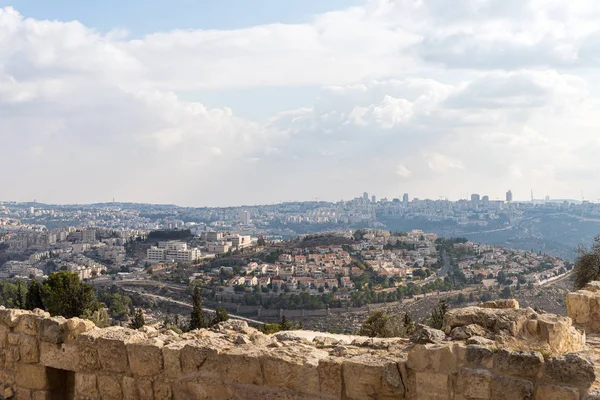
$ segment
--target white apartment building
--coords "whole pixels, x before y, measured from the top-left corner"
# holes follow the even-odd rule
[[[232,246],[238,249],[246,248],[251,246],[252,245],[251,236],[248,236],[236,235],[229,238],[227,239],[231,240]]]
[[[232,242],[217,242],[215,243],[208,243],[207,248],[208,252],[220,254],[227,253],[232,247]]]
[[[84,229],[82,233],[82,241],[85,243],[89,243],[91,244],[96,242],[96,230],[92,229]]]
[[[150,261],[164,261],[187,262],[193,262],[201,257],[201,251],[197,248],[189,249],[186,242],[170,241],[168,242],[159,242],[158,247],[154,246],[147,250],[147,259]]]
[[[243,210],[241,211],[240,212],[240,223],[243,225],[249,225],[250,223],[250,214],[248,211],[244,210]]]

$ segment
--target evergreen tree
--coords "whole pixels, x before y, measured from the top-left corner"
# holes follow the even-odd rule
[[[24,309],[24,300],[23,286],[21,280],[18,280],[17,283],[16,296],[14,300],[15,307],[19,309]]]
[[[415,328],[415,324],[410,313],[406,312],[403,319],[403,324],[404,328],[408,334],[412,333],[413,332]]]
[[[215,315],[212,321],[211,322],[211,326],[219,323],[222,322],[229,320],[229,316],[228,313],[225,308],[221,307],[216,307],[215,311]]]
[[[100,305],[97,301],[93,287],[80,281],[79,276],[75,273],[67,271],[60,271],[51,274],[47,280],[43,283],[44,304],[52,316],[62,316],[66,318],[79,317],[83,315],[87,312],[92,313],[99,309]]]
[[[130,328],[134,329],[138,329],[144,326],[145,322],[143,313],[142,309],[136,309],[133,317],[129,326]]]
[[[443,325],[444,317],[447,311],[447,305],[446,300],[438,300],[437,306],[433,309],[430,318],[429,325],[433,328],[438,329],[442,329]]]
[[[281,320],[280,326],[280,330],[282,331],[291,330],[293,327],[292,323],[288,321],[284,314]]]
[[[25,308],[29,310],[33,310],[37,308],[40,309],[45,310],[45,308],[42,297],[43,296],[41,283],[34,279],[32,279],[29,284],[25,304]]]
[[[202,299],[200,289],[196,286],[193,293],[192,300],[192,304],[193,308],[191,313],[190,324],[190,330],[205,328],[206,324],[202,308]]]

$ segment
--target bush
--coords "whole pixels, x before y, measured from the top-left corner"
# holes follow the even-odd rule
[[[600,279],[600,236],[596,236],[594,244],[589,250],[581,246],[578,250],[578,254],[574,267],[574,286],[576,290],[581,289],[589,283],[589,282]]]
[[[384,309],[380,309],[372,312],[363,323],[357,334],[363,336],[386,338],[407,336],[408,332],[404,325],[404,319],[397,315],[391,315]]]

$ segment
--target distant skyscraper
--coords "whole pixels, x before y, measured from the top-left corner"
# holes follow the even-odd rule
[[[248,211],[244,210],[243,209],[240,213],[240,223],[243,225],[249,225],[250,221],[250,215]]]
[[[408,193],[404,193],[403,197],[403,201],[404,203],[408,203],[409,201],[409,197]]]
[[[377,201],[376,196],[374,195],[372,195],[372,203],[376,203]]]
[[[364,192],[363,195],[364,200],[368,201],[369,200],[369,196],[367,192]]]
[[[482,203],[486,204],[489,203],[489,196],[486,195],[482,197],[482,200],[481,198]]]
[[[513,195],[511,190],[510,190],[506,192],[506,201],[507,203],[511,203],[513,200]]]
[[[471,202],[474,204],[478,204],[480,201],[480,195],[478,194],[472,194],[471,197]]]

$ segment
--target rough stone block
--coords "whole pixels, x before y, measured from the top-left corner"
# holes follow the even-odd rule
[[[32,393],[32,400],[53,400],[52,392],[44,390],[39,390]]]
[[[180,376],[182,372],[181,361],[181,350],[186,345],[182,342],[175,342],[162,348],[162,352],[165,375],[169,378],[176,378]]]
[[[434,372],[440,372],[451,373],[456,367],[457,363],[457,359],[454,353],[454,344],[450,343],[446,344],[436,344],[416,345],[409,351],[407,365],[411,370],[420,371],[431,370]]]
[[[40,323],[42,319],[39,315],[31,314],[27,313],[22,315],[18,319],[16,326],[14,328],[14,332],[26,335],[33,336],[37,336],[39,332]]]
[[[79,396],[86,397],[90,397],[96,399],[98,396],[97,380],[96,376],[92,374],[76,373],[75,376],[75,394]]]
[[[17,388],[15,394],[14,399],[17,400],[31,400],[31,391],[30,389],[22,388]]]
[[[96,327],[94,323],[90,321],[75,317],[67,320],[64,326],[64,330],[63,341],[73,341],[80,335],[87,332],[94,330]]]
[[[260,360],[263,371],[269,372],[263,377],[267,386],[284,388],[302,393],[319,394],[319,381],[318,366],[319,360],[327,357],[328,353],[309,346],[297,345],[296,346],[284,347],[274,351],[263,353]]]
[[[19,319],[22,315],[31,313],[29,311],[16,309],[0,309],[0,324],[4,325],[8,327],[13,328],[17,325]]]
[[[155,400],[171,400],[172,396],[172,393],[170,384],[164,381],[160,380],[153,381],[154,397]]]
[[[318,370],[320,386],[320,391],[324,394],[333,396],[340,399],[342,395],[342,371],[343,361],[340,359],[324,359],[319,361]]]
[[[366,398],[376,397],[386,398],[404,393],[404,386],[400,374],[397,362],[392,360],[388,360],[378,357],[368,355],[345,360],[343,362],[342,371],[346,398],[356,400]]]
[[[42,365],[58,369],[73,371],[78,369],[80,352],[77,346],[72,343],[55,344],[48,342],[40,342],[40,362]]]
[[[148,379],[137,379],[136,382],[138,391],[138,395],[140,399],[147,400],[154,400],[154,393],[152,383],[152,381]]]
[[[461,394],[470,399],[490,399],[490,387],[492,375],[490,371],[483,369],[469,369],[465,368],[458,371],[456,382],[456,391]]]
[[[35,337],[23,335],[20,340],[20,358],[22,362],[29,363],[38,363],[39,359],[40,353],[37,340]]]
[[[204,364],[201,369],[203,373],[211,375],[220,380],[241,384],[246,384],[263,385],[264,380],[262,373],[260,360],[266,351],[249,346],[238,346],[224,351],[218,354],[212,354],[208,355]]]
[[[596,378],[595,373],[594,366],[590,361],[575,353],[571,353],[563,356],[549,358],[546,364],[545,376],[555,383],[560,383],[583,388],[589,388]]]
[[[124,400],[138,400],[139,398],[137,392],[137,388],[135,378],[126,376],[123,376],[121,382],[122,389],[124,398]]]
[[[415,375],[416,393],[418,399],[439,400],[450,400],[451,398],[450,377],[446,374],[423,372],[416,372]]]
[[[535,400],[579,400],[579,391],[575,388],[569,387],[565,387],[553,385],[538,385],[535,395]]]
[[[3,325],[0,325],[0,349],[2,349],[6,348],[7,342],[7,338],[9,331],[10,333],[10,328],[7,327]]]
[[[208,347],[206,344],[199,341],[195,341],[187,344],[181,349],[180,355],[182,372],[185,374],[199,371],[209,355],[216,355],[218,350]]]
[[[143,333],[120,327],[112,327],[101,330],[101,335],[97,338],[98,347],[98,354],[102,368],[108,372],[123,373],[129,371],[129,363],[127,349],[128,344],[142,341],[147,338]]]
[[[66,319],[62,317],[58,317],[54,318],[46,318],[41,320],[39,330],[40,328],[40,341],[47,342],[57,344],[62,343],[65,329]]]
[[[78,336],[75,342],[73,342],[77,347],[79,354],[79,363],[75,364],[79,370],[87,371],[90,370],[98,370],[101,366],[98,351],[98,343],[99,331],[92,331]]]
[[[491,399],[498,400],[530,400],[533,398],[534,390],[533,383],[529,381],[499,375],[492,378],[491,391]]]
[[[57,375],[57,371],[45,367],[40,365],[32,364],[25,364],[19,363],[17,366],[15,376],[17,386],[24,388],[37,390],[52,389],[57,384],[61,382]]]
[[[510,351],[502,348],[495,359],[494,366],[504,373],[510,375],[524,377],[536,377],[540,372],[540,370],[544,362],[543,356],[539,352],[533,351]]]
[[[156,339],[149,339],[149,340],[137,343],[131,343],[126,345],[130,367],[132,372],[140,376],[150,376],[159,374],[163,368],[163,354],[162,352],[163,342]]]
[[[101,375],[97,377],[97,381],[99,390],[102,400],[123,400],[123,395],[120,383],[117,377],[113,376]]]

